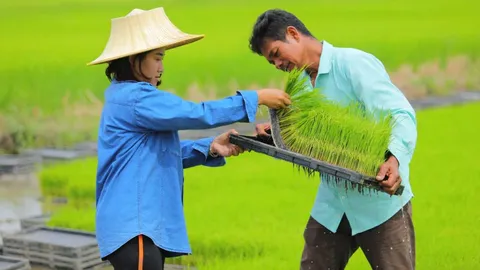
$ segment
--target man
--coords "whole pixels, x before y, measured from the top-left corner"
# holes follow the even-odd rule
[[[346,191],[343,184],[336,185],[321,182],[304,234],[305,243],[301,261],[301,270],[343,269],[354,252],[360,247],[363,251],[373,269],[415,269],[415,241],[410,200],[413,196],[409,180],[409,165],[415,148],[417,135],[415,112],[403,94],[391,81],[382,63],[374,55],[352,48],[337,48],[325,41],[318,41],[297,17],[286,11],[276,9],[265,12],[259,16],[254,26],[249,46],[253,52],[264,57],[278,69],[286,71],[307,66],[305,75],[310,77],[310,86],[320,89],[329,98],[343,104],[353,101],[360,102],[366,111],[381,107],[392,111],[396,122],[388,149],[389,154],[384,164],[380,166],[377,177],[379,181],[387,177],[381,184],[388,193],[393,194],[403,180],[405,188],[402,196],[391,196],[383,192],[363,195],[356,191]],[[257,133],[264,134],[268,124],[257,125]]]

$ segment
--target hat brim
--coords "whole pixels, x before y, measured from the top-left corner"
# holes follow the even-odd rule
[[[202,35],[188,35],[182,38],[180,38],[172,42],[169,42],[164,44],[160,44],[146,48],[126,53],[120,53],[113,56],[104,56],[103,54],[93,61],[86,64],[89,66],[101,64],[108,63],[114,60],[133,55],[149,51],[163,48],[166,50],[172,49],[192,43],[204,38],[205,35],[201,34]]]

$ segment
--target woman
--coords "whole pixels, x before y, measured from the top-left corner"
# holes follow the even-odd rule
[[[238,91],[236,95],[219,100],[197,103],[186,101],[177,96],[157,89],[163,70],[162,60],[167,50],[199,40],[204,36],[184,34],[170,22],[162,7],[147,11],[135,9],[126,16],[112,20],[112,26],[109,40],[102,54],[88,65],[107,63],[106,74],[111,83],[105,92],[105,102],[99,127],[98,150],[96,233],[102,260],[109,260],[115,269],[162,269],[166,257],[179,256],[191,253],[186,230],[183,209],[183,169],[197,165],[214,166],[224,166],[224,157],[241,154],[242,150],[228,142],[230,131],[215,138],[208,138],[192,141],[179,141],[178,130],[193,129],[206,129],[238,122],[254,122],[258,105],[265,105],[271,108],[281,108],[290,104],[289,96],[279,89],[264,89],[257,91]]]

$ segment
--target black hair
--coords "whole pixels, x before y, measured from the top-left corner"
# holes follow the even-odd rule
[[[111,61],[105,71],[105,75],[106,75],[109,81],[111,81],[114,79],[118,81],[139,81],[134,75],[131,63],[128,56]],[[135,55],[133,62],[134,64],[138,59],[139,63],[140,72],[143,77],[147,78],[149,77],[145,76],[142,70],[142,62],[150,51],[146,51],[148,52],[143,52]],[[161,85],[161,80],[158,81],[157,86]]]
[[[252,51],[257,54],[261,55],[261,49],[263,46],[265,39],[271,39],[274,41],[278,40],[282,41],[286,41],[286,30],[288,26],[292,26],[296,28],[299,32],[307,36],[313,37],[313,36],[303,23],[294,15],[284,10],[278,9],[270,9],[261,14],[258,18],[253,28],[252,34],[249,41],[249,46]]]

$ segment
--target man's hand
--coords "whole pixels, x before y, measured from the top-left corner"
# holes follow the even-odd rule
[[[213,155],[214,156],[218,155],[219,156],[228,157],[234,155],[234,156],[238,156],[239,154],[244,152],[244,150],[238,146],[234,145],[229,142],[229,135],[232,134],[238,134],[238,132],[232,129],[216,137],[210,146],[210,151]]]
[[[391,155],[387,160],[387,161],[380,166],[376,179],[379,181],[381,181],[380,184],[386,192],[387,192],[391,195],[393,195],[400,185],[402,180],[399,175],[399,163],[395,156]]]
[[[271,125],[268,123],[264,123],[260,124],[257,124],[255,127],[256,131],[256,135],[263,136],[267,136],[269,135],[266,131],[271,129]]]
[[[284,91],[283,90],[275,89],[260,89],[262,90],[257,90],[258,96],[258,101],[259,105],[264,105],[270,108],[277,109],[284,108],[291,104],[290,96]]]

